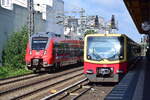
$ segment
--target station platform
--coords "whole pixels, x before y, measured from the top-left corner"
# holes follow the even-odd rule
[[[138,61],[134,66],[134,68],[125,75],[125,76],[113,89],[105,98],[105,100],[150,100],[150,60],[146,59],[146,57],[141,57]]]

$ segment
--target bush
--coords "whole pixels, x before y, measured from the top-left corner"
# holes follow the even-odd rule
[[[26,46],[28,39],[28,32],[26,27],[23,27],[20,32],[16,32],[11,35],[8,39],[8,41],[3,51],[3,55],[2,58],[3,62],[2,62],[4,66],[8,66],[18,68],[23,68],[25,67],[25,63],[24,59],[25,55]]]

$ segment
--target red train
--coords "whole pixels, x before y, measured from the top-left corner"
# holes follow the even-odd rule
[[[49,32],[40,32],[31,36],[27,45],[26,53],[25,57],[26,65],[27,63],[27,68],[34,71],[34,72],[43,71],[48,71],[55,70],[63,66],[64,66],[77,63],[83,62],[83,42],[82,38],[78,37],[74,37],[74,38],[70,36],[66,36]]]
[[[131,62],[133,63],[138,56],[140,56],[140,45],[139,45],[130,39],[126,36],[122,34],[90,34],[85,36],[84,45],[84,73],[88,79],[92,82],[118,82],[122,76],[126,74],[129,69]]]

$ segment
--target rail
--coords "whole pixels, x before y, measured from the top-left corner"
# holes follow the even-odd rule
[[[88,80],[86,77],[85,79],[81,80],[76,83],[65,88],[56,93],[45,97],[40,100],[48,100],[54,98],[54,97],[59,95],[59,94],[63,93],[71,88],[72,88]]]

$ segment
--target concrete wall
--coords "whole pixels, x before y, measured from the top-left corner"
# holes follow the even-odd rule
[[[20,30],[22,26],[27,25],[28,21],[28,17],[29,13],[27,9],[27,8],[22,7],[17,5],[14,5],[14,11],[13,9],[14,16],[14,20],[13,18],[14,22],[14,23],[13,27],[14,25],[13,31],[15,32]],[[35,20],[35,32],[44,31],[45,31],[45,26],[46,28],[45,24],[46,25],[44,20],[42,20],[42,14],[40,13],[35,13],[34,22]]]
[[[8,36],[12,33],[21,30],[22,26],[27,25],[28,12],[26,8],[16,5],[14,5],[14,9],[12,10],[5,9],[1,7],[0,8],[0,64],[2,61],[1,57],[2,55],[2,51],[4,46],[7,41]],[[36,14],[35,19],[35,23],[39,23],[35,25],[36,29],[35,28],[36,32],[40,31],[44,31],[45,29],[44,23],[41,18],[42,18],[41,15],[42,14]]]
[[[1,60],[2,52],[4,45],[5,44],[8,37],[8,34],[12,32],[13,28],[13,26],[14,20],[11,19],[14,19],[14,13],[11,11],[4,9],[0,7],[0,64],[1,66],[2,58]]]
[[[29,14],[27,8],[14,4],[13,6],[13,10],[11,10],[5,9],[0,6],[0,64],[1,66],[2,58],[1,60],[2,52],[3,48],[6,43],[8,38],[11,33],[16,32],[20,30],[21,30],[22,26],[27,25],[28,21],[28,16]],[[46,32],[44,31],[50,32],[54,32],[59,34],[63,34],[63,25],[59,25],[55,23],[57,23],[56,15],[57,17],[57,10],[64,12],[64,2],[61,0],[53,0],[53,6],[47,6],[47,10],[46,13],[47,19],[45,20],[42,19],[42,13],[35,13],[35,32]]]

